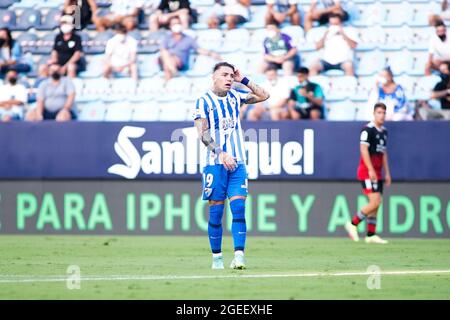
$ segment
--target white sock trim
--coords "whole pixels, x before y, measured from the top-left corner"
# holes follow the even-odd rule
[[[213,253],[212,256],[213,254],[213,258],[220,257],[222,257],[222,253]]]
[[[238,251],[235,251],[235,256],[240,255],[244,256],[242,255],[244,255],[244,251],[240,250],[236,250]]]

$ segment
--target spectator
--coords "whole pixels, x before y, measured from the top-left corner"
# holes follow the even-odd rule
[[[355,49],[359,40],[355,29],[351,27],[343,27],[341,15],[332,13],[329,16],[330,25],[320,41],[316,45],[317,50],[324,48],[322,60],[315,62],[311,69],[311,75],[315,75],[321,71],[326,71],[334,69],[340,70],[344,70],[345,74],[353,76],[354,74],[353,61],[353,49]]]
[[[430,26],[435,26],[436,24],[441,22],[450,20],[450,11],[448,7],[448,2],[447,0],[443,0],[441,4],[441,10],[440,14],[436,13],[431,13],[428,15],[429,19],[429,22]]]
[[[265,19],[267,25],[271,24],[275,24],[279,25],[285,22],[289,18],[291,25],[300,25],[301,21],[300,14],[297,7],[298,3],[298,0],[266,0],[267,7],[267,11]]]
[[[432,70],[438,70],[441,63],[448,61],[450,61],[450,42],[446,35],[446,25],[442,22],[440,22],[435,25],[436,34],[431,37],[429,47],[429,58],[427,63],[425,67],[425,75],[430,75]]]
[[[73,17],[68,15],[61,17],[60,33],[55,38],[53,49],[51,53],[51,57],[48,63],[49,65],[55,63],[61,66],[60,71],[63,75],[67,75],[72,78],[76,77],[77,73],[85,70],[85,61],[83,55],[82,41],[80,36],[76,34],[74,30]]]
[[[276,24],[269,24],[267,27],[267,37],[263,43],[265,52],[264,56],[264,60],[260,71],[263,72],[270,66],[274,67],[277,69],[283,69],[284,75],[289,76],[294,74],[294,70],[298,68],[300,63],[297,48],[292,45],[291,37],[281,32],[280,31]]]
[[[266,81],[260,85],[270,94],[269,100],[249,106],[247,113],[247,120],[253,121],[260,120],[268,113],[267,117],[274,121],[288,119],[289,114],[287,108],[287,103],[290,93],[289,85],[283,78],[279,78],[277,74],[277,70],[273,65],[265,71]]]
[[[18,73],[14,70],[9,70],[6,75],[5,81],[4,85],[0,87],[0,122],[4,121],[5,122],[13,120],[19,120],[23,118],[23,111],[24,107],[27,102],[27,90],[22,84],[18,84]]]
[[[31,71],[32,62],[32,58],[27,58],[22,55],[20,44],[12,39],[11,32],[8,27],[0,28],[0,70],[2,77],[10,70],[14,70],[20,73],[25,73]]]
[[[216,0],[220,5],[213,10],[214,14],[209,18],[208,23],[209,28],[216,29],[225,21],[229,30],[235,29],[237,25],[249,21],[250,17],[250,9],[251,0],[222,0]]]
[[[126,27],[127,31],[133,30],[136,26],[138,21],[139,11],[142,6],[141,0],[111,0],[110,13],[103,17],[99,18],[97,27],[97,31],[102,32],[106,29],[111,27],[117,24],[122,24]]]
[[[179,18],[182,26],[184,30],[188,29],[191,21],[191,16],[192,12],[190,6],[189,0],[161,0],[157,10],[150,17],[150,31],[154,32],[158,30],[162,26],[169,27],[170,20],[175,17]]]
[[[105,62],[104,77],[109,78],[113,73],[126,76],[131,76],[134,80],[138,80],[137,61],[137,53],[138,43],[136,39],[135,39],[127,33],[127,29],[121,24],[117,24],[114,28],[117,34],[107,41],[105,52]]]
[[[431,98],[439,100],[440,104],[440,109],[432,109],[428,103],[424,102],[418,112],[419,112],[420,117],[424,120],[441,119],[450,120],[450,62],[446,61],[440,65],[440,72],[441,80],[433,89],[431,94]]]
[[[404,90],[401,85],[395,83],[391,69],[389,67],[382,70],[378,76],[376,82],[376,87],[371,92],[369,96],[368,106],[368,110],[372,108],[374,104],[380,102],[385,104],[387,108],[386,113],[386,121],[400,121],[413,120],[412,112],[409,109]]]
[[[343,22],[348,20],[349,18],[348,12],[345,10],[340,0],[322,0],[319,2],[316,0],[312,0],[310,8],[308,12],[305,17],[304,28],[305,32],[309,31],[313,26],[313,21],[318,21],[319,25],[324,25],[330,22],[329,20],[331,15],[335,15],[336,14],[340,15]]]
[[[71,79],[61,75],[60,66],[57,64],[53,64],[49,66],[50,77],[39,85],[38,91],[36,108],[28,112],[26,116],[26,120],[31,121],[51,120],[62,121],[69,121],[76,118],[73,108],[75,97],[75,87]]]
[[[210,56],[216,59],[220,59],[220,57],[217,53],[199,47],[195,39],[187,35],[182,32],[183,27],[182,26],[179,17],[171,18],[170,25],[171,33],[163,40],[161,45],[159,62],[165,76],[166,81],[172,78],[180,71],[186,71],[189,67],[189,59],[191,50],[195,51],[199,54]]]
[[[95,0],[64,0],[63,15],[70,15],[74,17],[76,26],[74,26],[78,29],[82,29],[86,28],[89,24],[93,23],[97,26],[100,22],[98,15],[97,17],[98,9]],[[75,15],[79,15],[78,17]]]
[[[294,120],[303,119],[319,120],[324,118],[324,95],[321,86],[308,80],[309,72],[309,68],[301,67],[298,73],[298,77],[299,85],[292,89],[289,97],[288,106],[290,118]]]

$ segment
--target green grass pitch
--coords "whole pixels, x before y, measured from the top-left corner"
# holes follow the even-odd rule
[[[146,237],[104,236],[0,236],[0,299],[450,299],[450,239],[390,239],[389,245],[368,245],[363,242],[355,243],[346,238],[315,238],[293,237],[288,238],[248,237],[246,255],[248,268],[244,270],[210,270],[211,260],[207,236],[200,237],[150,236]],[[68,268],[71,264],[79,266],[81,275],[80,289],[67,289]],[[227,268],[232,258],[232,239],[225,236],[223,245],[225,262]],[[370,265],[377,265],[382,272],[378,282],[365,273]],[[380,283],[379,289],[369,289],[367,283]],[[382,274],[396,270],[399,274]],[[444,271],[436,273],[425,273],[434,270]],[[341,274],[352,272],[359,273],[355,275]]]

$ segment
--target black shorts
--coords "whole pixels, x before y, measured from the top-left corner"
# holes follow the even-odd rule
[[[316,105],[312,105],[312,106],[305,108],[301,108],[297,107],[293,109],[300,114],[302,119],[310,119],[311,117],[311,111],[314,110],[320,111],[321,115],[320,118],[323,119],[323,111],[322,107]]]
[[[60,110],[53,112],[49,111],[45,109],[44,108],[43,119],[46,120],[55,120],[57,115]],[[71,109],[70,112],[72,120],[77,118],[75,114]]]
[[[324,60],[320,60],[320,61],[322,65],[324,73],[325,72],[329,70],[342,70],[342,63],[336,64],[331,64],[327,62]]]
[[[382,194],[383,192],[383,181],[381,180],[376,181],[378,182],[373,182],[369,179],[368,179],[361,181],[363,192],[363,193],[367,195],[367,194],[374,193],[378,192]]]

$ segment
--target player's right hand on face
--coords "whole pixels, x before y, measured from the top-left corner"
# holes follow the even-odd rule
[[[232,156],[225,152],[221,152],[219,156],[219,157],[226,169],[226,170],[231,171],[232,171],[236,168],[237,164],[236,162],[236,158]]]

